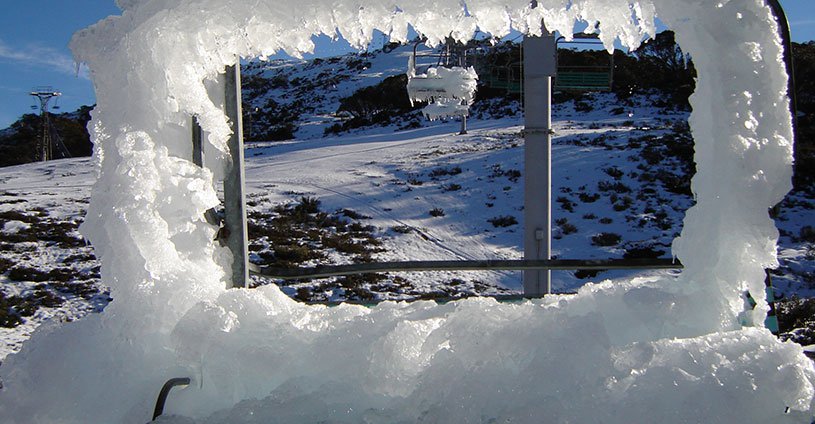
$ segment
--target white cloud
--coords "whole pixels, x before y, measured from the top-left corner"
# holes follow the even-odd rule
[[[808,19],[806,20],[793,21],[789,22],[790,26],[806,26],[815,25],[815,19]]]
[[[15,62],[25,66],[29,66],[48,67],[62,73],[74,76],[78,76],[84,79],[89,79],[86,70],[80,70],[77,74],[77,66],[71,57],[61,51],[48,47],[33,45],[27,45],[22,48],[16,48],[8,45],[0,39],[0,60]]]

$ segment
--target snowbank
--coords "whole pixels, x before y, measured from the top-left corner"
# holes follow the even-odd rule
[[[761,325],[766,303],[746,312],[741,292],[763,293],[763,268],[774,266],[777,232],[766,211],[790,189],[791,123],[776,23],[761,0],[698,1],[692,0],[539,0],[536,10],[525,0],[421,0],[391,3],[369,0],[301,0],[295,9],[287,2],[207,0],[117,0],[123,12],[77,34],[71,44],[77,58],[90,67],[98,99],[92,126],[99,177],[83,230],[103,262],[102,273],[115,299],[105,312],[62,327],[41,330],[0,368],[5,387],[0,395],[0,414],[5,422],[148,422],[157,390],[167,378],[188,374],[194,381],[190,388],[172,393],[168,410],[202,422],[643,422],[810,422],[815,371],[796,344],[780,343],[763,328],[741,328],[741,319]],[[217,74],[241,57],[269,55],[282,48],[293,55],[311,50],[311,34],[341,32],[353,45],[365,45],[375,28],[405,41],[408,23],[436,44],[449,35],[466,41],[476,28],[501,36],[513,28],[534,33],[543,18],[549,30],[571,34],[575,20],[602,21],[600,38],[610,50],[615,37],[631,48],[653,32],[655,15],[677,32],[677,41],[693,56],[699,75],[691,119],[698,170],[692,185],[698,203],[688,213],[673,252],[687,266],[679,279],[591,284],[575,295],[503,305],[486,299],[450,303],[384,304],[372,309],[350,306],[327,308],[297,304],[272,287],[255,290],[224,290],[229,254],[213,242],[215,229],[204,221],[203,212],[217,203],[213,182],[222,177],[229,126],[221,108],[223,94]],[[190,119],[195,114],[206,132],[206,168],[191,164]],[[191,422],[178,416],[163,422]]]

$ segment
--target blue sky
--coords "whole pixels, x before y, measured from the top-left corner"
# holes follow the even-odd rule
[[[92,85],[85,74],[77,72],[67,45],[74,32],[88,26],[109,15],[120,14],[113,0],[15,0],[5,2],[0,17],[0,100],[0,128],[5,128],[25,113],[31,112],[32,98],[28,94],[32,88],[39,86],[53,86],[64,94],[57,102],[63,111],[72,111],[82,105],[94,104],[94,95]],[[812,0],[780,0],[790,21],[793,40],[801,42],[815,39],[815,5]]]

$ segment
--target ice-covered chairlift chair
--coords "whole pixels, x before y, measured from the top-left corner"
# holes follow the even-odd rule
[[[473,102],[477,86],[478,75],[472,66],[464,67],[464,55],[459,55],[458,65],[451,65],[449,47],[445,53],[439,54],[427,54],[421,55],[417,53],[419,42],[417,42],[408,61],[407,78],[408,76],[407,90],[411,104],[418,102],[428,102],[422,113],[430,120],[461,116],[462,124],[460,134],[466,134],[466,118],[469,114],[469,107]],[[428,65],[417,65],[417,57],[430,58],[438,58],[437,63]]]

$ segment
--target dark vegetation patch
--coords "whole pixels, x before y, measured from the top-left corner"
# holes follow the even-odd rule
[[[516,169],[512,169],[506,170],[502,169],[501,164],[496,164],[491,167],[491,174],[488,176],[492,179],[503,177],[514,183],[518,182],[522,175],[520,171]]]
[[[376,254],[384,251],[378,228],[361,222],[371,218],[347,208],[328,213],[322,210],[320,200],[302,195],[297,201],[274,206],[270,213],[254,211],[249,213],[250,250],[255,256],[254,262],[260,266],[285,267],[327,265],[339,260],[345,263],[364,263],[373,261]],[[357,275],[277,283],[283,286],[292,286],[292,296],[298,300],[310,302],[341,299],[357,301],[366,301],[375,299],[387,292],[403,293],[407,283],[400,277],[381,273],[370,273]],[[410,226],[397,226],[390,229],[397,234],[404,234],[414,231]]]
[[[419,186],[423,185],[424,182],[421,180],[416,176],[410,176],[409,178],[408,176],[407,183],[410,185],[417,186]]]
[[[591,194],[583,192],[579,192],[578,197],[581,202],[588,203],[592,203],[596,201],[600,198],[600,194],[596,193],[591,193]]]
[[[632,191],[630,187],[623,183],[618,181],[600,181],[597,185],[599,191],[604,192],[610,192],[622,194],[623,193],[629,193]]]
[[[560,230],[562,235],[566,235],[573,234],[578,232],[578,228],[573,224],[569,222],[567,218],[560,218],[555,220],[556,225],[558,226]]]
[[[347,131],[352,129],[374,125],[386,125],[394,123],[394,118],[405,113],[416,110],[418,106],[411,105],[406,89],[407,81],[407,75],[402,74],[386,78],[381,82],[373,86],[359,89],[352,95],[341,100],[336,113],[341,114],[345,113],[349,118],[340,123],[335,124],[325,129],[325,134],[335,134]]]
[[[615,246],[619,244],[622,238],[620,234],[605,232],[603,232],[592,236],[592,244],[597,246],[606,247]]]
[[[76,276],[76,271],[70,268],[56,268],[45,271],[35,268],[20,265],[12,267],[9,271],[7,275],[10,280],[15,281],[21,281],[40,282],[51,281],[64,282],[72,280]]]
[[[381,243],[373,233],[376,229],[348,219],[362,220],[370,218],[348,209],[341,209],[331,214],[321,211],[321,201],[312,197],[302,196],[297,203],[280,204],[274,207],[272,213],[249,212],[248,230],[250,239],[250,250],[260,258],[258,265],[278,267],[296,266],[311,261],[326,259],[326,254],[329,249],[351,256],[350,260],[363,261],[373,253],[379,252]]]
[[[502,215],[486,220],[490,223],[497,228],[508,227],[513,225],[517,225],[518,223],[517,219],[513,216],[509,215]]]
[[[653,259],[662,257],[666,253],[666,249],[661,249],[655,245],[651,244],[627,243],[624,247],[625,251],[622,258],[629,259]]]
[[[579,279],[584,279],[593,278],[600,274],[604,270],[577,270],[573,272],[574,276]]]
[[[633,202],[632,198],[628,196],[622,196],[617,198],[617,199],[613,204],[613,209],[619,212],[624,211],[628,209],[632,206]]]
[[[13,210],[0,212],[0,222],[19,221],[28,225],[12,233],[0,232],[0,272],[7,280],[8,287],[17,287],[12,296],[10,289],[0,286],[0,326],[14,327],[37,313],[40,308],[57,308],[68,299],[78,297],[104,305],[108,297],[93,299],[101,295],[98,264],[90,248],[76,231],[79,224],[78,220],[56,218],[49,215],[45,209],[35,207],[25,210]],[[52,260],[49,255],[30,254],[47,250],[65,251],[60,260],[58,255]]]
[[[12,328],[24,322],[25,319],[32,316],[41,308],[53,308],[61,306],[65,300],[60,294],[56,292],[47,285],[37,285],[33,290],[21,295],[9,296],[0,291],[0,327]]]
[[[341,209],[340,212],[344,216],[353,220],[370,219],[371,219],[371,217],[366,215],[364,215],[353,210],[345,208],[346,209]]]
[[[445,216],[445,213],[443,209],[441,208],[434,208],[429,211],[429,215],[433,217],[440,217]]]
[[[432,170],[428,175],[431,179],[438,179],[442,177],[449,176],[457,175],[462,173],[462,169],[458,166],[448,168],[437,168]]]
[[[804,298],[793,297],[775,302],[776,315],[779,323],[780,338],[785,341],[789,340],[805,346],[815,344],[815,298]]]
[[[603,170],[605,173],[616,180],[620,180],[624,174],[625,173],[618,168],[616,167],[608,167]]]
[[[402,234],[406,234],[410,233],[414,231],[414,228],[406,225],[399,225],[391,227],[391,231]]]
[[[564,196],[560,196],[556,198],[556,202],[560,204],[561,209],[562,209],[568,212],[574,212],[574,208],[578,205],[575,202],[571,201],[568,197]]]

